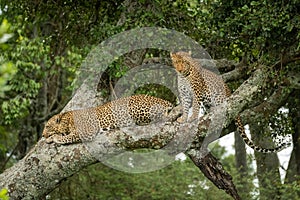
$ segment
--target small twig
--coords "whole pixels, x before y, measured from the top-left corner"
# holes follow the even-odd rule
[[[10,154],[6,159],[2,165],[0,171],[2,172],[5,168],[6,165],[12,156],[16,151],[18,146],[18,143],[14,148],[12,152]]]
[[[109,81],[110,90],[113,96],[113,99],[117,99],[118,98],[116,94],[113,86],[111,81]]]

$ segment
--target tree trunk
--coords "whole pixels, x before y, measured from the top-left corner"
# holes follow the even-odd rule
[[[259,182],[260,200],[276,199],[280,198],[279,197],[279,187],[281,184],[279,169],[279,160],[277,154],[274,153],[266,154],[255,152],[255,155],[257,167],[257,175]],[[264,135],[269,132],[268,129],[268,124],[263,127],[265,128],[252,124],[250,126],[250,131],[256,134],[252,136],[257,145],[269,147],[273,145],[269,136]]]
[[[238,174],[239,178],[237,179],[238,185],[237,183],[237,188],[240,193],[245,195],[246,197],[250,192],[250,187],[247,187],[247,183],[248,185],[246,178],[248,174],[247,158],[247,154],[245,144],[239,133],[236,130],[234,134],[235,142],[234,144],[235,148],[235,165],[238,171]]]
[[[293,148],[287,171],[285,183],[291,183],[295,181],[299,181],[300,173],[300,125],[299,121],[300,117],[300,104],[299,99],[295,98],[300,96],[300,90],[295,90],[290,96],[288,105],[292,120],[292,124],[294,132],[293,137]],[[300,192],[298,192],[298,196],[300,196]]]
[[[236,167],[238,170],[241,176],[244,176],[247,171],[248,168],[247,163],[247,156],[245,144],[243,140],[240,136],[240,135],[237,131],[234,133],[235,143],[234,142],[235,150],[235,161]]]

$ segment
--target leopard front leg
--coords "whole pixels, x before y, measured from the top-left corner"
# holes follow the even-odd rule
[[[190,118],[191,121],[197,119],[198,119],[199,114],[200,110],[200,106],[195,96],[191,97],[193,98],[192,101],[192,114]]]
[[[180,103],[182,106],[183,112],[182,116],[177,119],[177,122],[182,123],[186,122],[188,120],[189,110],[192,106],[193,108],[193,112],[192,119],[196,117],[194,116],[198,117],[199,109],[196,105],[197,104],[194,93],[192,90],[192,88],[188,81],[186,80],[187,79],[180,74],[178,76],[178,86]]]
[[[81,142],[81,140],[79,136],[77,135],[79,134],[70,134],[63,136],[64,135],[60,135],[54,134],[56,135],[53,135],[46,139],[47,144],[48,143],[52,143],[53,142],[59,144],[68,144]]]

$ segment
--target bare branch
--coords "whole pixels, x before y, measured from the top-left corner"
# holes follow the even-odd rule
[[[199,62],[201,65],[202,66],[206,68],[215,68],[221,71],[226,72],[231,71],[237,67],[235,66],[240,65],[233,61],[225,59],[216,60],[210,59],[194,59],[194,60]],[[143,62],[144,63],[159,63],[172,66],[172,63],[170,58],[157,57],[153,57],[151,58],[145,58]]]
[[[228,72],[223,74],[222,75],[223,80],[226,82],[238,80],[246,77],[247,75],[249,65],[248,67],[244,62],[243,60],[242,62],[236,65],[234,70]]]
[[[231,71],[236,68],[237,65],[238,64],[233,61],[225,59],[213,60],[214,59],[207,60],[209,59],[199,59],[199,61],[201,64],[203,66],[207,68],[212,67],[216,68],[220,71],[225,72],[227,72]]]

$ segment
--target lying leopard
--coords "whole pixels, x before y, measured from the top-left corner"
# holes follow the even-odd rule
[[[183,109],[183,116],[176,121],[185,122],[188,117],[189,108],[192,107],[193,109],[193,115],[190,117],[193,118],[198,117],[199,110],[202,105],[209,107],[211,107],[219,105],[227,99],[231,95],[231,91],[221,77],[214,73],[208,70],[203,68],[196,60],[191,57],[190,53],[184,52],[178,52],[170,54],[173,66],[179,74],[178,79],[179,96]],[[279,146],[272,149],[268,149],[257,146],[247,137],[244,127],[241,121],[240,116],[237,116],[236,120],[236,124],[239,132],[245,143],[250,147],[259,152],[268,153],[277,152],[283,149],[289,145],[284,143]],[[189,87],[191,88],[189,91]]]
[[[171,103],[162,99],[146,95],[133,95],[135,96],[126,97],[115,100],[99,106],[80,110],[69,111],[64,113],[58,114],[48,120],[43,131],[43,137],[47,138],[46,140],[47,144],[52,142],[62,144],[67,144],[71,143],[82,142],[81,137],[82,135],[86,138],[93,138],[96,134],[113,129],[135,125],[147,125],[147,124],[159,121],[166,121],[169,112],[173,107]]]

